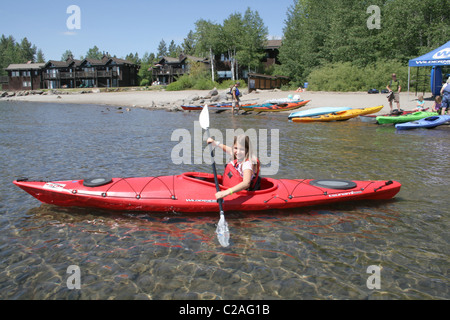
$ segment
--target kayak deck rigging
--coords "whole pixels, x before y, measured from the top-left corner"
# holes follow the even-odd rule
[[[99,186],[85,186],[85,180],[51,181],[29,181],[25,179],[15,180],[15,184],[42,202],[59,206],[88,207],[122,211],[177,212],[212,212],[217,211],[218,203],[215,197],[216,190],[213,173],[187,172],[179,175],[133,178],[90,179],[89,181],[101,181]],[[273,209],[293,208],[344,201],[389,199],[399,192],[401,184],[394,181],[354,181],[330,179],[326,180],[302,179],[276,179],[265,177],[261,179],[260,189],[255,191],[244,190],[225,197],[223,205],[226,210],[255,211]],[[226,190],[221,184],[222,176],[218,175],[219,189]]]

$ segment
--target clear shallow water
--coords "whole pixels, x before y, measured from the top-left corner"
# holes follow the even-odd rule
[[[119,214],[90,209],[68,209],[44,205],[10,183],[17,177],[65,180],[96,176],[147,176],[177,174],[187,171],[212,171],[207,164],[172,164],[171,151],[179,141],[170,141],[173,130],[185,128],[194,135],[193,122],[198,120],[199,113],[175,113],[134,109],[129,112],[113,107],[0,102],[0,157],[2,165],[0,170],[0,299],[450,299],[448,275],[449,256],[448,161],[450,128],[444,126],[435,129],[398,132],[391,126],[379,126],[356,121],[316,124],[288,123],[286,114],[267,114],[232,117],[228,114],[211,114],[211,127],[224,131],[229,128],[279,129],[280,147],[280,166],[275,178],[395,179],[404,185],[395,199],[381,202],[364,202],[290,210],[251,213],[227,212],[226,217],[231,232],[230,247],[222,248],[215,235],[218,213],[193,215],[174,213],[142,214]],[[370,275],[366,269],[372,265],[380,266],[380,289],[369,289],[365,283]],[[69,289],[67,268],[72,264],[80,268],[81,289]]]

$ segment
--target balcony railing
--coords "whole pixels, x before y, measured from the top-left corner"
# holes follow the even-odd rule
[[[43,75],[43,79],[46,80],[69,79],[82,79],[105,78],[109,78],[113,77],[114,78],[118,77],[118,75],[117,71],[79,71],[75,72],[68,72],[48,73],[44,73]]]
[[[152,69],[153,76],[154,75],[181,75],[189,72],[185,69],[181,68],[176,68],[166,67],[157,69],[159,68]]]

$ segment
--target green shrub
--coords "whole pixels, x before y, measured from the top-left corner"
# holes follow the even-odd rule
[[[197,79],[197,80],[193,86],[193,89],[200,90],[206,90],[214,88],[216,83],[214,82],[210,79]]]
[[[192,89],[199,90],[210,90],[215,87],[219,89],[226,89],[231,87],[237,81],[230,80],[226,80],[221,83],[213,82],[211,78],[210,72],[204,72],[200,73],[196,73],[188,75],[186,74],[180,77],[174,82],[168,85],[166,88],[167,91],[176,91]],[[248,86],[244,80],[239,80],[240,84],[240,88],[245,88]]]
[[[308,79],[309,84],[308,89],[312,91],[338,91],[342,92],[363,91],[373,88],[380,90],[384,89],[391,78],[391,73],[396,73],[397,77],[400,81],[403,88],[407,88],[408,74],[408,67],[403,63],[396,60],[382,60],[362,68],[351,64],[350,62],[340,62],[331,64],[327,64],[315,69],[309,74]]]
[[[148,86],[149,84],[149,80],[148,79],[144,79],[140,82],[140,86]]]
[[[169,91],[177,91],[189,89],[193,87],[193,82],[192,82],[190,77],[187,74],[180,77],[174,82],[173,82],[166,87],[166,90]]]

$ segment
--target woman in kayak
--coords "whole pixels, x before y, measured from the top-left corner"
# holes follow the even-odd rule
[[[232,148],[217,141],[211,138],[207,138],[207,143],[211,143],[216,147],[220,148],[232,157],[232,161],[228,163],[225,169],[223,177],[222,185],[229,188],[226,190],[217,192],[215,196],[218,199],[223,198],[234,193],[244,190],[254,191],[259,189],[260,178],[259,174],[260,168],[260,164],[251,147],[249,137],[245,135],[238,135],[240,136],[235,136],[233,146]]]

